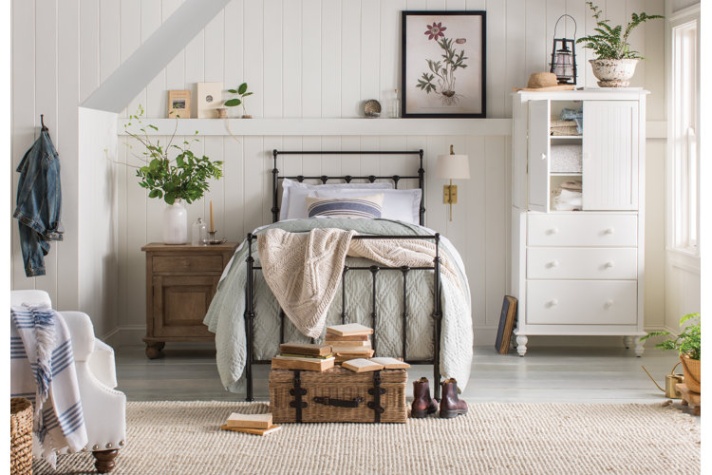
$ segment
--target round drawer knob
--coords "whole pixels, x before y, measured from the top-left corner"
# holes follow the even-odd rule
[[[559,233],[559,228],[555,227],[554,228],[550,228],[547,232],[548,235],[554,235]]]
[[[548,307],[554,307],[558,305],[558,299],[551,299],[547,304]]]
[[[612,261],[607,261],[605,265],[606,268],[611,268],[615,267],[615,263]]]
[[[615,234],[614,233],[614,228],[608,228],[604,230],[604,234],[609,235]]]
[[[604,308],[607,309],[611,308],[614,304],[613,300],[608,299],[604,304]]]
[[[545,153],[542,153],[541,156],[541,160],[546,160],[546,156],[547,157]]]
[[[550,268],[555,268],[560,266],[559,261],[555,260],[550,262],[549,261],[548,266]]]

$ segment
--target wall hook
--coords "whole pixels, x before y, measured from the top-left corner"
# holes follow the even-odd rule
[[[42,131],[46,131],[49,129],[45,126],[44,121],[44,114],[41,114],[41,129]]]

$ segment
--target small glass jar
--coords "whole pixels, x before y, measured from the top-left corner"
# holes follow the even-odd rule
[[[197,246],[203,246],[208,244],[208,237],[207,226],[205,222],[199,217],[192,227],[192,245]]]
[[[401,115],[401,107],[400,100],[397,89],[394,90],[394,95],[392,99],[390,111],[390,118],[399,118]]]

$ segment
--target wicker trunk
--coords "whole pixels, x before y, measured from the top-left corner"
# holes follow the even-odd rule
[[[408,376],[405,370],[387,370],[357,373],[338,366],[323,372],[290,370],[271,370],[269,379],[270,407],[274,423],[286,423],[301,422],[308,423],[341,422],[372,423],[376,422],[405,423],[407,419],[407,410],[405,388]]]
[[[30,401],[24,398],[11,398],[11,416],[10,421],[11,451],[10,456],[11,468],[10,473],[13,475],[32,475],[32,438],[33,420],[32,405]]]

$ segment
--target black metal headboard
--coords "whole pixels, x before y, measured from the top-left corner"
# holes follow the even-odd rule
[[[273,217],[273,222],[278,221],[280,211],[278,197],[279,185],[280,181],[286,178],[296,180],[301,183],[305,180],[319,180],[324,184],[331,180],[341,180],[349,184],[352,180],[366,180],[372,183],[378,180],[392,180],[395,188],[398,188],[399,181],[405,179],[418,179],[418,187],[421,191],[421,200],[419,214],[419,219],[420,225],[424,225],[424,215],[425,211],[424,202],[425,194],[424,185],[423,150],[411,151],[282,151],[275,149],[273,151],[273,181],[272,186],[273,190],[273,205],[271,209]],[[378,176],[374,175],[362,176],[345,175],[341,176],[329,176],[325,175],[315,176],[306,176],[302,175],[292,176],[280,176],[277,166],[277,159],[278,155],[417,155],[419,159],[419,166],[417,171],[417,175],[400,175]]]

